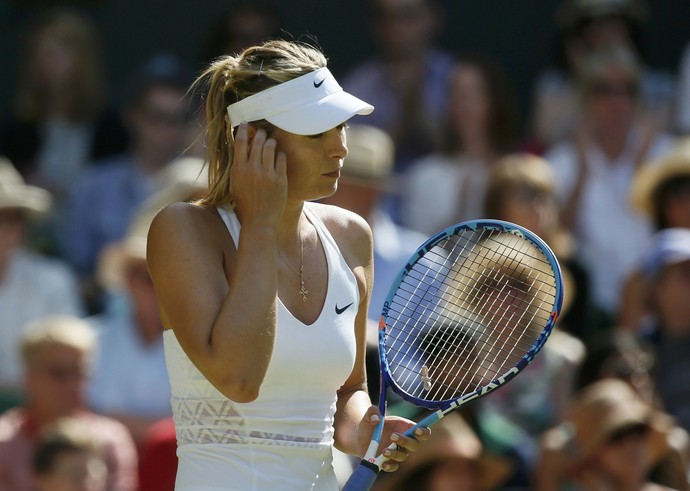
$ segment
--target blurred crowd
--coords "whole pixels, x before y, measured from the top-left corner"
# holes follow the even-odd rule
[[[366,16],[375,50],[341,79],[342,87],[377,107],[373,115],[349,121],[347,154],[337,194],[323,201],[354,210],[370,223],[374,236],[375,281],[369,318],[374,326],[390,285],[402,265],[426,237],[454,223],[475,218],[503,219],[525,226],[544,239],[560,260],[566,285],[563,313],[542,354],[512,383],[434,426],[431,438],[395,473],[379,478],[376,490],[445,491],[533,490],[690,490],[690,33],[676,72],[659,71],[642,53],[650,6],[643,0],[563,0],[554,20],[559,30],[559,59],[536,75],[526,119],[522,122],[512,82],[499,61],[483,53],[450,53],[437,44],[445,23],[442,6],[434,0],[371,0]],[[59,8],[40,15],[27,27],[12,116],[0,128],[0,491],[172,491],[176,467],[175,440],[158,308],[146,264],[146,235],[153,216],[168,203],[195,199],[207,190],[199,94],[187,92],[192,76],[172,54],[156,55],[131,75],[123,100],[117,103],[107,90],[97,28],[84,12]],[[280,35],[281,15],[270,3],[243,2],[209,28],[200,63]],[[376,329],[372,326],[368,369],[372,401],[378,397]],[[420,411],[393,397],[390,412],[415,418]],[[336,472],[345,481],[354,461],[339,454]]]

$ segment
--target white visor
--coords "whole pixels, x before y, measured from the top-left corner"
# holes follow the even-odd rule
[[[227,111],[233,128],[243,122],[250,122],[264,119],[282,130],[299,135],[310,135],[324,132],[341,124],[353,116],[370,114],[375,107],[344,91],[337,82],[328,69],[325,67],[257,93],[228,106]]]

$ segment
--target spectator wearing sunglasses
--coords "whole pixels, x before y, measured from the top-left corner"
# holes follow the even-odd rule
[[[632,52],[620,47],[606,49],[590,54],[583,62],[578,84],[580,100],[578,128],[571,137],[554,146],[546,154],[547,160],[551,162],[558,177],[556,193],[561,209],[562,223],[579,244],[583,264],[590,274],[594,317],[592,328],[606,328],[611,326],[618,311],[623,280],[643,255],[645,244],[652,234],[651,222],[633,211],[629,203],[628,191],[636,171],[653,159],[660,157],[670,150],[674,140],[669,135],[655,131],[644,119],[640,110],[640,70],[638,62]]]

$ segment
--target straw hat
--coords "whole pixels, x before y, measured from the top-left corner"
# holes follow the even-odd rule
[[[637,172],[632,183],[629,197],[632,205],[636,210],[650,217],[654,217],[654,198],[659,186],[671,179],[682,177],[690,177],[690,136],[676,145],[672,151],[660,159],[640,168]]]
[[[394,162],[394,142],[387,132],[375,127],[366,125],[353,124],[347,128],[347,140],[348,154],[344,161],[342,172],[342,180],[362,185],[389,188]]]
[[[381,480],[381,487],[376,487],[377,491],[390,491],[405,489],[404,483],[413,475],[427,466],[438,462],[451,461],[472,461],[477,464],[480,491],[488,491],[494,489],[506,482],[515,470],[513,464],[505,458],[489,456],[484,453],[482,444],[471,428],[458,413],[451,413],[433,427],[429,439],[421,444],[418,451],[410,454],[406,461],[400,464],[400,468],[394,473]]]
[[[148,231],[157,213],[168,204],[179,201],[187,201],[205,193],[208,189],[208,175],[204,160],[200,158],[187,157],[171,162],[156,176],[157,191],[139,207],[131,221],[125,238],[121,241],[105,248],[100,257],[97,272],[98,282],[107,289],[122,289],[124,285],[123,272],[126,262],[132,260],[145,260]]]
[[[49,192],[41,188],[35,186],[27,185],[21,175],[14,167],[10,161],[4,157],[0,157],[0,209],[20,209],[25,211],[34,216],[43,214],[48,211],[52,203],[52,198]]]
[[[567,421],[545,433],[542,443],[545,450],[559,454],[563,472],[576,472],[591,461],[598,451],[616,432],[641,425],[649,428],[646,466],[650,468],[660,460],[668,451],[667,435],[671,428],[671,422],[669,418],[642,402],[629,385],[622,380],[610,378],[598,381],[585,388],[574,401]]]

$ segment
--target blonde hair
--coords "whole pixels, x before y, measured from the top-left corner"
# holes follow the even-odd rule
[[[293,41],[273,40],[246,49],[237,56],[224,56],[214,60],[192,85],[191,91],[200,90],[205,96],[205,115],[206,121],[205,138],[207,149],[207,162],[209,166],[209,193],[198,202],[201,204],[215,206],[232,203],[230,180],[230,170],[232,163],[233,132],[228,122],[226,107],[231,104],[276,85],[288,81],[326,66],[327,60],[319,50],[305,43]],[[263,120],[251,123],[268,130],[271,126]]]
[[[45,348],[56,345],[67,346],[86,354],[91,354],[96,341],[96,334],[92,327],[85,321],[69,315],[55,315],[46,317],[29,325],[22,341],[21,348],[22,359],[26,367],[31,365]]]
[[[44,36],[51,35],[75,55],[76,63],[67,87],[70,105],[67,116],[77,121],[86,121],[94,118],[105,107],[107,100],[105,76],[101,60],[103,59],[96,29],[89,19],[76,11],[61,9],[49,12],[38,19],[30,31],[18,84],[15,107],[15,112],[20,121],[35,122],[45,116],[46,106],[46,96],[41,81],[34,72],[35,55],[38,44]]]

